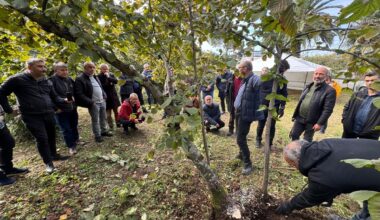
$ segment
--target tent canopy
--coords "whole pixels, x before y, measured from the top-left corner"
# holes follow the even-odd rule
[[[290,69],[286,71],[284,75],[289,81],[288,85],[288,89],[301,90],[305,87],[305,85],[313,81],[312,77],[314,70],[320,65],[292,56],[286,59],[290,65]],[[253,72],[257,74],[261,74],[262,67],[266,67],[271,68],[274,66],[274,57],[268,58],[264,61],[259,57],[255,57],[252,62],[253,68]],[[289,55],[284,54],[283,59]],[[326,67],[329,69],[331,68]]]

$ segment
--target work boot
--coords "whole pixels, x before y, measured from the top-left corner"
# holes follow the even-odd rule
[[[45,171],[49,174],[53,173],[53,172],[57,170],[55,168],[53,164],[54,163],[48,163],[47,165],[46,163],[46,167]]]
[[[3,186],[13,184],[15,181],[15,179],[8,177],[7,176],[4,172],[0,171],[0,186]]]
[[[9,169],[7,169],[5,170],[5,174],[8,176],[10,176],[22,174],[28,173],[30,171],[26,168],[17,168],[13,167]]]
[[[69,154],[72,156],[76,154],[77,152],[77,151],[76,147],[71,147],[73,148],[69,148]]]
[[[109,131],[101,133],[101,136],[111,137],[114,135]]]
[[[97,136],[96,138],[95,136],[95,141],[98,143],[103,142],[103,138],[101,136]]]
[[[253,168],[252,165],[245,165],[242,172],[243,175],[249,175],[253,172]]]

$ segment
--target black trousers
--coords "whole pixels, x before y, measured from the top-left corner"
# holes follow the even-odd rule
[[[13,168],[13,162],[12,164],[13,154],[13,149],[15,145],[15,141],[11,134],[6,126],[2,129],[0,129],[0,171],[6,172],[6,170]]]
[[[56,138],[55,123],[54,114],[47,114],[43,115],[22,115],[22,118],[26,126],[35,138],[38,151],[43,160],[44,163],[47,164],[52,162],[52,156],[57,156],[56,145]]]
[[[124,130],[124,132],[128,132],[128,128],[131,127],[132,129],[132,127],[136,128],[136,124],[130,121],[125,120],[123,119],[118,120],[120,121],[120,123],[122,126]]]
[[[224,127],[225,125],[225,123],[220,119],[216,120],[215,120],[219,125],[219,127],[214,129],[214,130],[218,130]],[[209,128],[213,125],[211,123],[207,122],[206,124],[205,122],[206,129],[211,129]]]
[[[225,105],[226,101],[225,96],[224,95],[220,95],[220,97],[219,95],[220,101],[222,112],[226,112],[226,103]]]
[[[259,120],[258,123],[257,129],[256,140],[261,142],[262,140],[262,136],[266,122],[268,115],[268,110],[264,110],[264,118],[263,120]],[[274,145],[273,144],[273,141],[275,134],[276,127],[275,129],[276,123],[276,119],[275,121],[272,117],[272,123],[270,131],[270,146]]]
[[[314,133],[313,127],[314,125],[312,124],[300,122],[299,120],[295,120],[291,131],[290,134],[290,139],[291,137],[292,141],[297,140],[299,140],[302,133],[304,133],[304,140],[311,142],[313,139]]]
[[[378,140],[378,138],[370,136],[365,136],[359,135],[355,133],[349,132],[345,130],[343,132],[342,138],[353,138],[357,139],[355,138],[364,139],[369,139]]]
[[[245,166],[251,166],[252,164],[250,157],[250,153],[247,142],[247,136],[249,132],[251,123],[243,120],[242,119],[239,113],[236,114],[237,126],[237,143],[239,147],[241,156]]]
[[[237,126],[237,121],[235,117],[236,117],[234,105],[233,107],[232,105],[231,109],[229,121],[229,131],[232,133],[234,130],[235,124],[236,122],[236,128]]]

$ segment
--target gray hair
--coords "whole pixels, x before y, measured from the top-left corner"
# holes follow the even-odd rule
[[[147,68],[150,67],[149,63],[145,63],[143,66],[143,68]]]
[[[90,65],[94,65],[95,67],[95,64],[93,62],[89,61],[85,62],[84,61],[83,67],[85,68]]]
[[[65,63],[60,61],[53,64],[53,70],[55,71],[60,68],[68,68],[68,65]]]
[[[138,95],[135,93],[131,93],[129,97],[130,98],[137,98],[138,100]]]
[[[304,145],[309,143],[308,141],[304,140],[297,140],[292,142],[284,148],[284,155],[290,160],[299,162],[301,154],[301,149]],[[289,147],[292,146],[294,147]]]
[[[109,68],[108,64],[102,63],[100,66],[100,68],[105,67]]]
[[[45,60],[40,58],[32,58],[28,60],[27,60],[26,64],[28,68],[29,67],[37,63],[44,62],[45,62]]]
[[[252,71],[253,68],[252,63],[250,60],[242,60],[239,65],[243,65],[246,66],[249,71]]]

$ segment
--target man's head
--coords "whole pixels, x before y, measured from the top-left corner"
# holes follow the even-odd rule
[[[149,70],[150,69],[150,65],[147,63],[146,62],[143,66],[144,70]]]
[[[263,67],[261,70],[261,75],[264,75],[269,73],[269,68],[267,67]]]
[[[129,101],[132,106],[136,105],[137,104],[139,100],[138,99],[138,95],[135,93],[131,93],[129,97]]]
[[[56,62],[58,63],[54,63],[53,67],[55,75],[57,75],[57,76],[65,78],[68,77],[68,68],[67,64],[66,64],[62,62]]]
[[[100,72],[103,73],[108,73],[109,71],[109,66],[106,64],[104,63],[100,65]]]
[[[368,89],[374,91],[378,92],[377,91],[376,88],[375,88],[372,86],[375,82],[379,80],[379,78],[378,74],[374,71],[372,72],[366,73],[364,77],[365,84]]]
[[[96,67],[94,63],[92,62],[86,62],[82,65],[84,66],[84,71],[87,75],[91,75],[90,76],[94,74],[96,70]]]
[[[329,73],[329,71],[326,67],[320,66],[319,67],[318,66],[314,72],[313,76],[313,80],[315,84],[319,84],[323,83],[326,79],[326,78]]]
[[[206,105],[210,106],[211,104],[212,106],[213,100],[212,96],[208,95],[206,97],[205,95],[205,100],[204,100]]]
[[[27,61],[27,68],[30,73],[35,77],[40,77],[44,76],[46,71],[45,62],[43,59],[36,58],[32,58]]]
[[[247,76],[248,74],[252,72],[252,62],[248,60],[242,60],[238,66],[239,71],[243,76]]]
[[[298,169],[299,162],[301,153],[301,149],[303,145],[307,144],[308,142],[304,140],[295,140],[297,141],[293,141],[287,145],[284,149],[283,154],[285,161],[290,165],[297,168]]]
[[[290,66],[287,60],[281,60],[279,70],[280,74],[282,74],[290,68]]]

